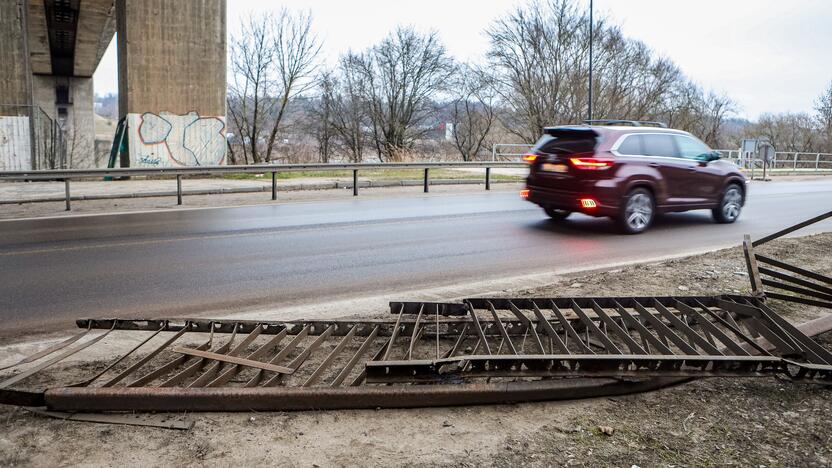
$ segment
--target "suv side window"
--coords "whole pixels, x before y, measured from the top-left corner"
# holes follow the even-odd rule
[[[643,155],[644,151],[642,141],[642,136],[638,134],[624,135],[622,142],[618,145],[617,152],[623,155]]]
[[[709,147],[697,139],[685,136],[675,136],[676,142],[680,151],[681,157],[688,159],[700,160],[712,150]]]
[[[648,156],[675,157],[680,157],[673,135],[667,134],[648,134],[643,136],[644,154]]]

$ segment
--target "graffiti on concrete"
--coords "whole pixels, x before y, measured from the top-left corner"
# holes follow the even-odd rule
[[[162,112],[158,113],[128,114],[128,125],[130,140],[131,167],[207,166],[224,164],[226,153],[225,124],[224,117],[209,116],[203,117],[194,112],[183,115]]]

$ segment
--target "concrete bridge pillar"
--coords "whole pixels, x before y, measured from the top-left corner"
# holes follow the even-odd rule
[[[116,0],[119,76],[119,113],[126,119],[130,167],[157,167],[225,164],[226,151],[225,128],[226,102],[226,0]]]

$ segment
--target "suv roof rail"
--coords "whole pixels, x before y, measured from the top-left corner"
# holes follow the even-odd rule
[[[620,120],[614,119],[594,119],[592,120],[584,120],[583,123],[590,125],[626,125],[635,127],[646,126],[651,126],[663,128],[667,128],[666,124],[661,122],[653,121]]]

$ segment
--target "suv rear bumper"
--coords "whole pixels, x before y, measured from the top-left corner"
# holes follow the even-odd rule
[[[544,208],[557,209],[573,212],[578,212],[593,216],[614,216],[618,214],[620,200],[615,195],[599,191],[597,187],[588,193],[582,193],[554,190],[550,188],[537,186],[527,185],[528,195],[527,200]],[[581,199],[591,199],[596,202],[596,207],[592,208],[583,207],[581,203]]]

